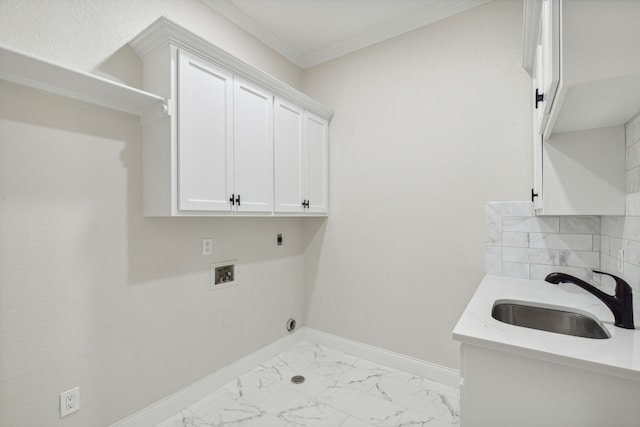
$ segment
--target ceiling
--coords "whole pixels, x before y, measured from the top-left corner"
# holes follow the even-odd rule
[[[352,52],[475,7],[491,0],[201,0],[206,4],[267,45],[302,68],[307,68]]]

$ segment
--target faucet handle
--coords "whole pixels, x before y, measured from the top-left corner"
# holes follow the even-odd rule
[[[618,296],[624,294],[632,294],[632,289],[628,283],[622,279],[612,274],[595,270],[591,270],[595,273],[612,277],[615,281],[616,285],[615,295]]]

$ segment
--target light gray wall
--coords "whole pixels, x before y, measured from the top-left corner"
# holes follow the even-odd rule
[[[294,87],[300,88],[302,72],[298,67],[251,36],[198,0],[67,0],[49,1],[27,0],[0,0],[0,43],[7,47],[22,51],[81,70],[95,70],[122,80],[131,85],[142,85],[132,77],[129,64],[118,59],[119,50],[130,51],[125,45],[160,16],[164,16],[257,68],[266,72]]]
[[[302,90],[336,110],[330,129],[330,218],[325,221],[305,221],[305,305],[307,326],[453,368],[458,367],[458,345],[451,340],[451,330],[484,273],[484,209],[486,201],[526,199],[532,179],[530,80],[522,68],[522,1],[495,1],[456,16],[305,71]]]
[[[142,142],[139,118],[0,81],[0,426],[106,426],[192,383],[243,356],[287,334],[284,323],[291,316],[303,323],[302,282],[302,231],[300,219],[209,219],[197,218],[147,219],[142,216]],[[0,43],[86,70],[98,67],[135,85],[141,79],[140,61],[123,44],[162,14],[202,35],[237,56],[295,86],[300,84],[301,71],[196,1],[19,1],[0,1]],[[214,292],[208,286],[210,263],[237,257],[240,285]],[[75,386],[81,387],[81,411],[61,420],[59,416],[59,393]],[[200,256],[201,238],[213,238],[213,256]],[[276,233],[284,233],[285,245],[276,247]]]

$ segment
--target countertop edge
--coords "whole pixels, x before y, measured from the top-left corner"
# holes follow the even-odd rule
[[[628,380],[640,382],[640,370],[631,367],[627,367],[604,363],[596,360],[588,360],[589,356],[582,358],[566,354],[550,352],[547,348],[535,348],[538,340],[532,340],[531,344],[509,344],[509,333],[499,334],[486,330],[489,323],[484,324],[491,321],[489,301],[500,299],[504,297],[495,293],[488,295],[487,288],[496,287],[493,283],[509,281],[511,279],[485,275],[453,330],[452,335],[453,340],[466,344],[477,346],[492,350],[502,351],[511,354],[586,370],[606,375],[614,376]],[[515,287],[519,284],[530,284],[537,287],[537,281],[517,279],[513,279]],[[522,333],[542,332],[524,328],[528,331]],[[506,331],[513,325],[504,325]],[[636,341],[632,336],[630,343]],[[526,291],[521,295],[526,298]],[[497,329],[494,324],[491,329]],[[635,333],[640,335],[640,330]],[[544,332],[558,336],[550,332]],[[536,288],[537,292],[541,288]],[[555,300],[550,302],[555,304]]]
[[[640,382],[640,373],[633,370],[628,369],[611,365],[606,365],[601,363],[588,361],[572,357],[529,348],[492,341],[456,333],[451,333],[454,340],[464,344],[473,345],[491,350],[501,351],[515,355],[543,361],[555,363],[574,368],[582,369],[607,375],[611,375],[625,379]]]

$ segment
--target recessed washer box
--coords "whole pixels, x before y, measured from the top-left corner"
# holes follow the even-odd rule
[[[217,290],[233,286],[238,284],[237,260],[228,260],[211,264],[210,269],[210,290]]]

